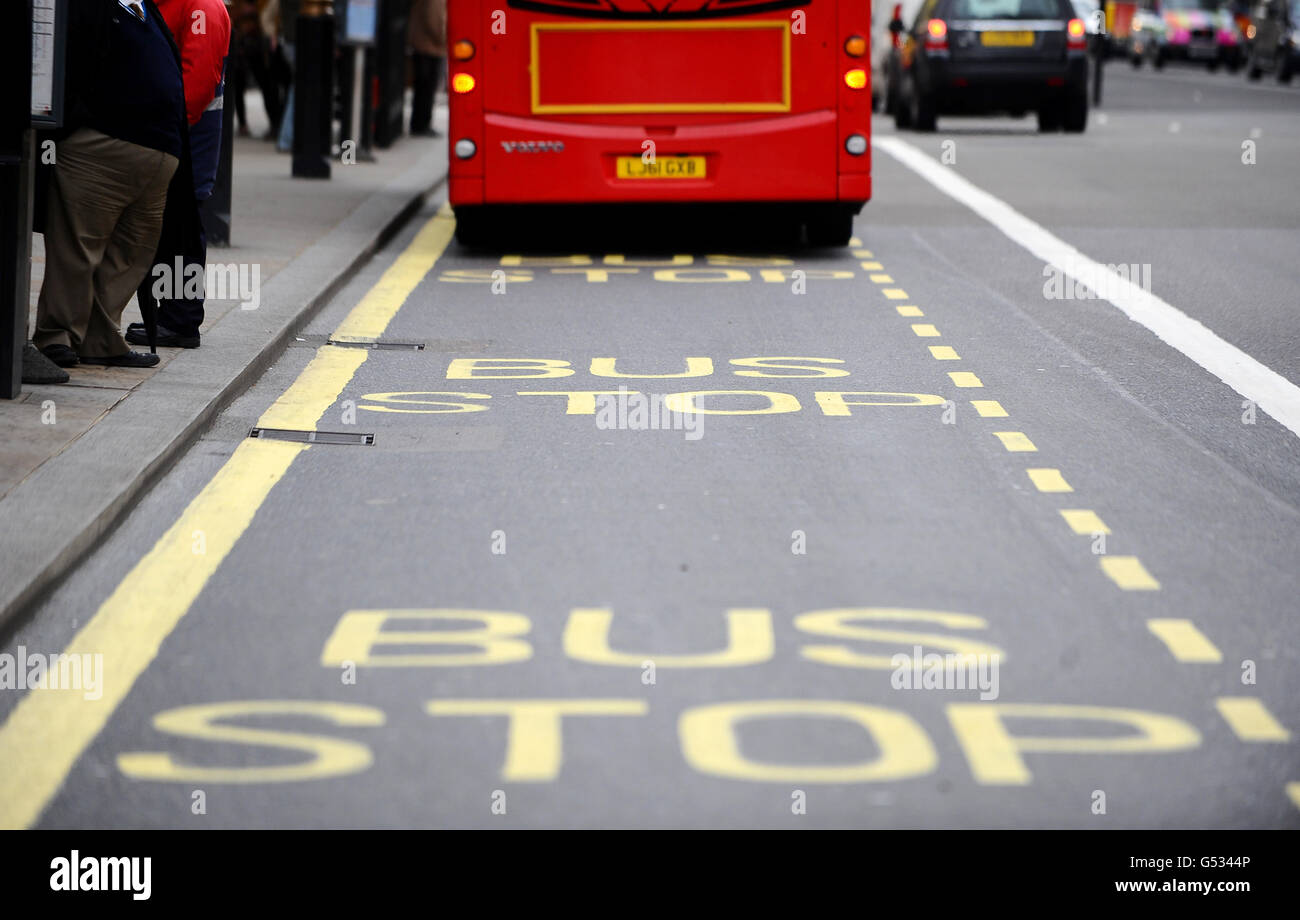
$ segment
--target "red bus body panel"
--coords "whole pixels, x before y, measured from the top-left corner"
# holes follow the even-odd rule
[[[450,142],[471,139],[477,151],[469,160],[451,156],[450,195],[451,205],[649,202],[802,202],[860,204],[870,199],[870,150],[853,156],[844,145],[851,134],[870,138],[870,85],[850,89],[843,75],[852,68],[871,72],[867,57],[850,57],[843,47],[848,36],[869,36],[868,0],[816,0],[796,5],[770,2],[744,16],[744,3],[731,3],[726,15],[583,17],[542,3],[519,9],[501,0],[449,0],[448,44],[467,38],[476,48],[470,61],[449,60],[449,74],[467,73],[476,83],[469,93],[450,92]],[[655,158],[685,155],[704,158],[704,178],[632,179],[617,176],[617,157],[641,157],[652,148]]]

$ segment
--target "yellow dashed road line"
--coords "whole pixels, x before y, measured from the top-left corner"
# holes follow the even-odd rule
[[[1008,414],[998,401],[994,400],[972,400],[971,403],[980,417],[995,418],[1008,417]]]
[[[994,432],[995,436],[1001,441],[1005,449],[1010,452],[1036,452],[1037,448],[1029,438],[1023,432]]]
[[[979,377],[973,373],[969,372],[951,372],[948,374],[954,385],[960,388],[982,388],[983,384]]]
[[[938,360],[960,360],[958,353],[951,346],[929,346],[932,357]]]
[[[897,288],[886,288],[881,290],[885,297],[892,300],[902,300],[909,299],[907,294],[903,289]]]
[[[1100,561],[1101,570],[1119,587],[1124,590],[1159,590],[1160,583],[1148,572],[1136,556],[1103,556]]]
[[[914,305],[901,305],[896,307],[896,311],[900,316],[909,317],[919,317],[925,315],[920,309]]]
[[[1073,492],[1072,488],[1064,478],[1059,469],[1049,468],[1030,468],[1025,471],[1038,492],[1051,493],[1064,493]]]
[[[1284,743],[1290,740],[1290,732],[1278,722],[1260,699],[1249,697],[1221,697],[1215,700],[1216,708],[1240,740],[1250,742],[1263,742]]]
[[[1075,534],[1084,535],[1091,535],[1097,533],[1111,534],[1110,530],[1093,510],[1073,509],[1071,510],[1061,510],[1060,513]]]
[[[919,337],[939,337],[940,333],[934,325],[917,323],[911,325],[912,332]]]
[[[1156,618],[1147,620],[1148,629],[1162,641],[1176,660],[1183,663],[1216,663],[1222,660],[1221,652],[1190,620],[1174,618]]]

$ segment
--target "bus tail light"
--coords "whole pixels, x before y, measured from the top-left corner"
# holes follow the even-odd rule
[[[865,89],[867,82],[867,78],[866,71],[862,69],[853,69],[846,72],[844,76],[845,83],[851,89],[858,90]]]
[[[1067,25],[1067,46],[1069,50],[1086,50],[1086,30],[1085,25],[1082,19],[1075,18],[1070,20]]]
[[[941,19],[930,19],[927,24],[927,30],[924,47],[928,50],[948,50],[947,36],[948,30],[946,22]]]
[[[471,74],[463,72],[459,72],[452,77],[451,86],[454,92],[463,94],[470,92],[475,88],[476,82],[474,78]]]
[[[862,36],[854,35],[847,39],[844,46],[845,52],[852,57],[861,57],[865,55],[867,48],[866,41]]]
[[[455,42],[452,47],[452,55],[456,60],[465,61],[472,59],[475,53],[475,48],[472,42],[463,39]]]

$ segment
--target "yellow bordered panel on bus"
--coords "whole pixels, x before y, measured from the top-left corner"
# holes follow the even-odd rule
[[[531,111],[537,114],[601,114],[675,112],[789,112],[791,107],[791,55],[789,25],[784,19],[740,22],[532,23],[530,37]],[[601,74],[601,80],[591,80],[590,74]]]

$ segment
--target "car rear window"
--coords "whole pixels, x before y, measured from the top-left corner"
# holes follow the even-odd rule
[[[953,0],[949,7],[948,17],[955,20],[1006,19],[1014,20],[1059,19],[1063,14],[1059,0]]]

